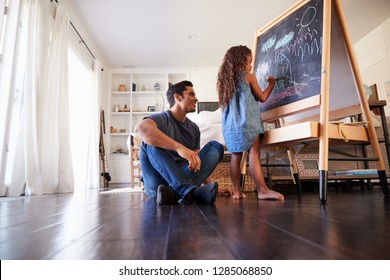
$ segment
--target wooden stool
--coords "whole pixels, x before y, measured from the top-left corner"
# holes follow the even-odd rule
[[[132,187],[135,187],[135,179],[137,179],[137,185],[138,187],[142,187],[141,175],[142,175],[140,162],[139,157],[139,153],[141,141],[133,134],[130,134],[128,142],[129,146],[130,164],[131,184]]]

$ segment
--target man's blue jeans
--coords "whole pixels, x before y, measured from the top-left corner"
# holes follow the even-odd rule
[[[199,157],[201,161],[201,165],[200,170],[196,172],[189,170],[187,160],[179,164],[169,155],[165,149],[159,148],[142,143],[140,151],[140,161],[145,192],[150,198],[155,199],[157,196],[157,189],[160,184],[163,184],[171,187],[179,197],[184,198],[194,187],[199,186],[210,176],[222,158],[224,151],[223,145],[216,141],[211,141],[203,147],[199,153]]]

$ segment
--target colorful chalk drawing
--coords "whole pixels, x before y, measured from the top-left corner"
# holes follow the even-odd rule
[[[290,32],[283,37],[283,38],[278,41],[275,47],[275,49],[278,49],[285,46],[290,43],[291,40],[293,40],[295,34],[292,31]]]
[[[268,40],[267,41],[267,42],[263,44],[261,51],[264,52],[266,52],[274,46],[276,39],[276,37],[274,36],[272,37]]]
[[[265,89],[267,85],[266,80],[268,76],[274,76],[278,78],[277,83],[270,97],[265,103],[261,103],[260,107],[263,112],[268,110],[294,102],[320,93],[321,62],[322,52],[322,22],[323,0],[312,0],[308,4],[304,5],[264,33],[260,35],[257,39],[256,61],[254,67],[254,72],[261,88]]]

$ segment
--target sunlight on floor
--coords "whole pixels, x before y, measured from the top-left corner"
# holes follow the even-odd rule
[[[120,193],[137,192],[143,192],[143,188],[137,187],[128,187],[124,188],[108,189],[102,189],[100,192],[100,194]]]

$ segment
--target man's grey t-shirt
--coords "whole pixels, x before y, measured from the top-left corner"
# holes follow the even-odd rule
[[[171,112],[168,110],[147,116],[146,118],[149,118],[155,122],[159,130],[171,138],[180,143],[191,150],[200,150],[200,131],[198,126],[194,122],[187,118],[183,123],[174,118]],[[179,156],[177,152],[172,150],[168,150],[169,153],[171,153],[176,162],[180,162],[184,160],[183,158]]]

